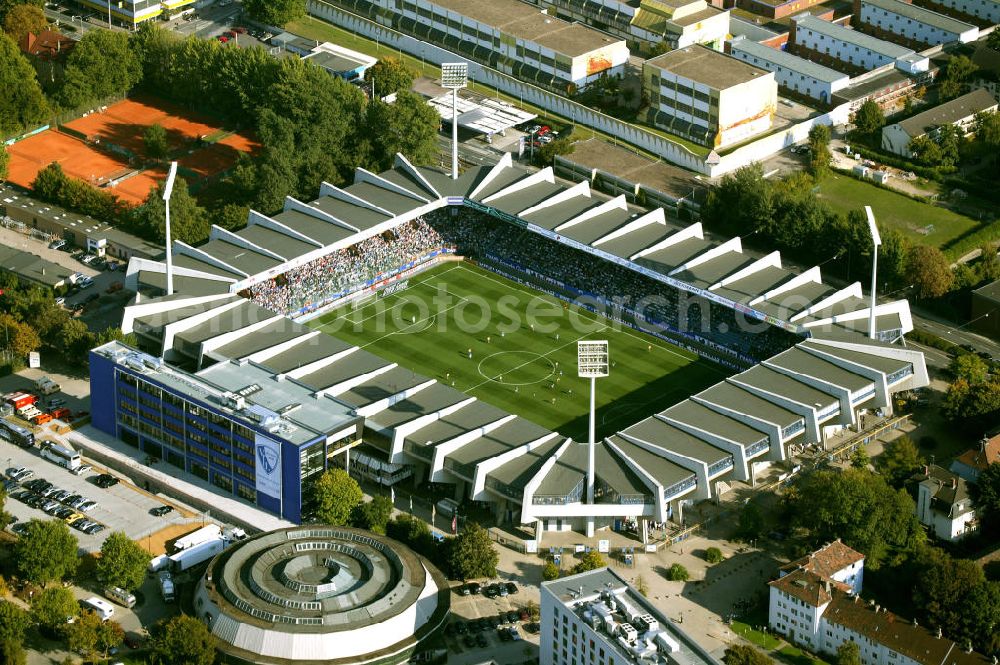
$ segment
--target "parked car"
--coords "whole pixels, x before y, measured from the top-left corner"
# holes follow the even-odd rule
[[[174,510],[172,506],[167,505],[163,505],[154,508],[150,510],[150,514],[154,516],[163,516],[168,514]]]
[[[98,487],[105,488],[109,488],[119,483],[119,479],[111,474],[104,473],[94,477],[94,482]]]
[[[49,243],[48,248],[50,249],[57,250],[63,248],[68,242],[64,239],[58,239]]]
[[[78,506],[77,509],[84,512],[88,512],[92,510],[98,506],[98,502],[91,500],[87,500]]]
[[[509,594],[517,594],[519,589],[516,583],[512,582],[508,582],[504,585],[506,589]]]

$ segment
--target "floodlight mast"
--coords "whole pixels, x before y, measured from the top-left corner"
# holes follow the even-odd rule
[[[166,295],[172,295],[173,289],[172,256],[172,245],[170,221],[170,200],[173,188],[177,170],[177,161],[171,163],[164,188],[163,197],[165,204],[165,226],[166,248]]]
[[[872,210],[870,206],[865,206],[866,213],[873,244],[871,288],[871,299],[869,319],[869,336],[872,340],[876,338],[876,292],[877,284],[876,280],[877,270],[877,259],[879,248],[881,244],[881,239]]]
[[[452,179],[458,179],[458,90],[466,86],[468,79],[468,63],[442,63],[441,75],[442,87],[452,89]]]
[[[596,379],[609,376],[609,361],[608,340],[589,340],[587,341],[578,341],[578,377],[590,379],[590,399],[588,455],[587,490],[587,504],[593,504],[595,496],[595,457],[596,435]],[[587,518],[587,537],[594,537],[594,516],[590,514]]]

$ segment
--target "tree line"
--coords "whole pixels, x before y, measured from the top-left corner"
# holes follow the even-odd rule
[[[207,238],[211,222],[230,228],[244,224],[250,206],[268,215],[280,211],[287,195],[307,200],[316,196],[321,183],[350,184],[356,166],[377,172],[390,168],[398,151],[417,164],[433,164],[438,154],[436,139],[441,117],[421,97],[409,91],[414,73],[397,62],[384,65],[382,71],[398,90],[393,104],[368,99],[360,89],[304,59],[274,57],[261,47],[239,48],[194,37],[183,37],[150,24],[130,34],[97,29],[84,34],[67,59],[61,78],[43,90],[32,64],[8,36],[0,36],[0,86],[7,92],[0,101],[0,134],[8,137],[46,122],[52,113],[88,107],[110,97],[145,92],[190,110],[210,114],[229,127],[250,132],[261,143],[256,156],[243,155],[225,180],[189,206],[171,201],[172,225],[177,224],[176,238],[195,244]],[[41,195],[154,240],[162,238],[162,203],[156,190],[134,211],[84,191],[63,174],[45,173]],[[187,188],[178,182],[174,193]]]

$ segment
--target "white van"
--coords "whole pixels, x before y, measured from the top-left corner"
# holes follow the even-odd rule
[[[114,616],[114,607],[107,601],[97,597],[90,597],[90,598],[80,601],[81,609],[94,611],[100,617],[102,621],[106,621],[110,619]]]
[[[104,590],[104,594],[107,598],[127,608],[133,608],[136,603],[136,597],[131,593],[119,587],[110,587]]]

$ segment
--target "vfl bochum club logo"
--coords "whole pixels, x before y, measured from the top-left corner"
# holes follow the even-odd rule
[[[261,445],[257,445],[257,455],[259,462],[267,475],[273,474],[278,465],[278,456],[277,451],[269,447]]]

